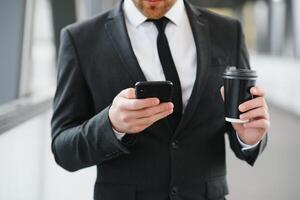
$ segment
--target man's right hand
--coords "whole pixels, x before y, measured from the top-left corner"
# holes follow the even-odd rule
[[[138,133],[150,126],[155,122],[169,115],[173,112],[173,107],[174,107],[173,103],[169,102],[165,103],[160,103],[158,98],[137,99],[135,93],[135,88],[129,88],[124,90],[123,90],[115,97],[111,106],[109,110],[109,118],[111,122],[113,129],[119,132],[124,133],[129,133],[133,134]]]

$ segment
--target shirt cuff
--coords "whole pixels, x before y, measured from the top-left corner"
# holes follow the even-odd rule
[[[116,131],[113,127],[112,130],[113,130],[116,137],[120,142],[121,140],[125,135],[127,133],[123,133]]]
[[[242,151],[253,149],[258,146],[258,145],[260,142],[260,141],[253,145],[249,145],[244,143],[244,141],[243,143],[236,132],[236,134],[237,138],[242,148]]]

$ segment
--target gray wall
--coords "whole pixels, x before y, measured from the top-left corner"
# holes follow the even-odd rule
[[[23,31],[24,17],[25,5],[26,1],[22,0],[2,0],[0,8],[0,28],[1,26],[0,35],[0,104],[7,102],[14,99],[18,97],[18,88],[20,69],[22,46]]]

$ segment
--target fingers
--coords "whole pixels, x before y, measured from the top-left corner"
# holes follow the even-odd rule
[[[221,94],[223,101],[224,99],[224,87],[223,85],[220,89]]]
[[[127,88],[129,89],[122,90],[118,95],[119,98],[122,98],[120,102],[120,109],[131,110],[137,110],[153,106],[157,105],[160,103],[158,98],[152,98],[140,99],[136,99],[135,90],[134,88]]]
[[[163,103],[156,106],[139,110],[131,111],[124,111],[119,113],[119,116],[122,122],[125,123],[136,123],[135,121],[141,118],[146,118],[169,110],[173,110],[173,106],[174,107],[172,103]]]
[[[261,119],[257,120],[251,121],[248,123],[243,124],[244,127],[247,128],[263,129],[267,131],[269,129],[270,125],[270,121],[266,119]]]
[[[138,110],[149,107],[155,106],[159,104],[159,100],[156,98],[148,98],[146,99],[125,99],[120,106],[121,109],[128,110]]]
[[[167,103],[162,103],[158,105],[146,108],[140,110],[132,111],[128,113],[128,117],[133,118],[140,118],[149,117],[158,113],[163,112],[167,110],[173,109],[174,106],[173,103],[169,102]]]
[[[132,133],[136,133],[141,131],[145,129],[150,126],[157,121],[164,118],[169,115],[173,112],[173,108],[165,110],[164,110],[153,115],[147,117],[141,118],[133,118],[128,121],[121,120],[124,125],[124,128],[129,131],[127,131],[125,132]]]
[[[254,96],[260,97],[264,97],[265,96],[265,92],[264,89],[258,86],[255,86],[250,89],[250,93]],[[223,85],[220,89],[220,92],[223,99],[224,101],[224,87]]]
[[[136,124],[141,125],[143,125],[147,127],[151,125],[155,122],[159,120],[164,118],[169,115],[173,112],[173,109],[170,109],[166,110],[162,112],[156,114],[148,117],[142,118],[136,120]]]
[[[268,112],[268,108],[265,99],[265,93],[263,89],[257,86],[250,88],[250,92],[255,98],[250,100],[243,103],[239,106],[239,110],[243,113],[240,115],[240,119],[249,121],[248,123],[240,124],[233,124],[233,126],[243,141],[247,144],[255,144],[261,140],[263,136],[267,133],[270,127],[270,116]]]
[[[255,86],[251,88],[250,91],[252,95],[257,96],[264,97],[265,96],[265,92],[264,89],[258,86]]]
[[[266,109],[264,107],[260,107],[255,109],[254,109],[240,115],[240,119],[244,120],[248,120],[257,118],[261,118],[269,120],[270,118],[270,116]]]
[[[257,97],[253,99],[245,102],[239,106],[239,110],[242,112],[246,112],[246,111],[261,107],[263,107],[267,110],[268,110],[267,105],[265,101],[264,97]]]
[[[118,96],[123,97],[129,99],[136,99],[135,89],[133,88],[129,88],[122,90],[118,95]]]
[[[245,112],[252,109],[260,107],[265,107],[267,111],[268,110],[267,103],[266,105],[265,98],[265,90],[258,86],[255,86],[250,89],[250,93],[254,96],[256,96],[257,97],[253,99],[246,102],[245,102],[239,106],[239,110],[242,112]]]

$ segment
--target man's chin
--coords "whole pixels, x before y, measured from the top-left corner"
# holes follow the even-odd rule
[[[160,9],[155,6],[150,6],[152,7],[149,7],[145,10],[144,10],[143,14],[149,19],[158,19],[164,16],[165,13],[161,12],[161,9]]]

